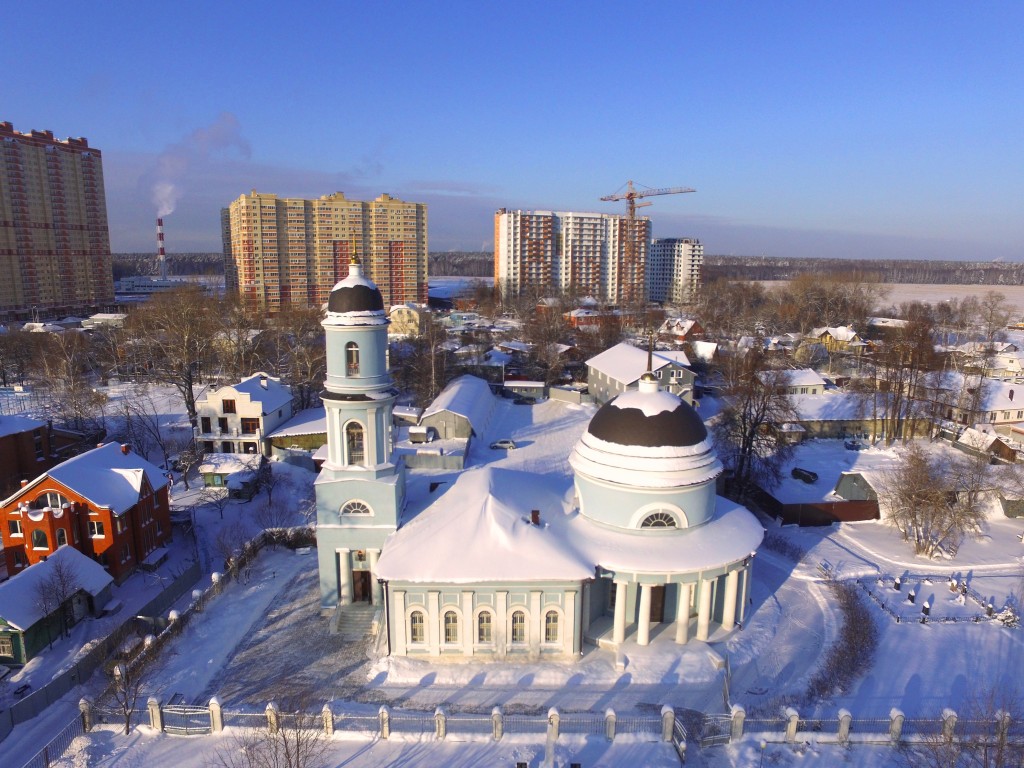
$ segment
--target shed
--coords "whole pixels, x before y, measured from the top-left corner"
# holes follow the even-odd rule
[[[494,409],[495,399],[487,382],[477,377],[466,375],[451,381],[424,412],[419,425],[426,427],[433,427],[440,439],[457,438],[467,438],[481,434],[489,422]]]

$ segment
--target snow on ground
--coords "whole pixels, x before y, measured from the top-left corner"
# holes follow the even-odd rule
[[[840,579],[858,579],[871,589],[883,577],[884,602],[910,617],[916,614],[890,586],[898,574],[933,598],[935,615],[969,613],[973,607],[951,602],[946,580],[954,573],[999,607],[1020,579],[1024,520],[990,518],[979,540],[966,541],[952,562],[918,559],[885,522],[846,524],[820,529],[773,528],[770,535],[805,555],[794,563],[790,551],[763,547],[756,556],[751,610],[741,631],[680,649],[660,627],[646,649],[627,640],[618,670],[613,653],[591,648],[577,664],[441,664],[378,656],[366,643],[342,649],[326,634],[327,621],[317,616],[316,559],[283,550],[265,552],[257,561],[248,581],[230,584],[169,648],[155,674],[152,690],[201,700],[217,692],[229,708],[263,708],[266,693],[299,681],[341,706],[372,711],[380,703],[429,712],[442,703],[454,711],[485,711],[497,703],[524,712],[543,712],[549,705],[571,710],[655,711],[663,702],[713,713],[723,711],[722,675],[707,652],[730,656],[732,702],[752,708],[769,703],[781,694],[800,694],[839,632],[841,618],[817,565],[826,560]],[[895,705],[911,716],[935,716],[943,706],[959,707],[972,693],[994,687],[1022,689],[1022,634],[988,620],[950,624],[895,621],[869,601],[880,636],[873,660],[849,689],[813,706],[821,716],[833,716],[840,706],[850,709],[856,718],[885,718]],[[567,456],[595,408],[547,401],[529,407],[500,400],[487,433],[472,440],[467,466],[490,464],[549,475],[568,473]],[[521,754],[532,765],[540,764],[544,745],[528,741],[436,743],[430,738],[408,742],[347,741],[332,741],[332,765],[398,765],[404,766],[502,764]],[[218,738],[191,740],[151,736],[143,727],[127,739],[104,731],[92,739],[94,753],[80,751],[66,760],[66,765],[200,765]],[[902,764],[893,749],[862,746],[847,748],[813,744],[765,746],[764,765],[793,766],[859,765],[884,767]],[[584,765],[674,765],[675,757],[663,746],[596,740],[585,743]],[[801,448],[800,466],[833,471],[854,464],[891,461],[888,450],[844,451],[838,441],[814,441]],[[702,752],[692,744],[688,765],[757,766],[762,756],[757,737]],[[441,471],[415,471],[408,479],[412,515],[446,491],[455,474]],[[201,535],[209,538],[231,521],[251,516],[252,505],[233,502],[222,521],[214,509],[200,507],[195,514]],[[511,451],[490,451],[489,442],[508,436],[521,447]],[[174,501],[187,505],[196,492],[185,493],[178,482]],[[289,475],[297,488],[312,481],[312,473]],[[75,698],[53,710],[70,720]],[[5,745],[40,743],[19,738],[18,728]],[[558,744],[563,765],[573,741]],[[57,716],[36,718],[53,726]],[[280,496],[292,504],[296,491]]]

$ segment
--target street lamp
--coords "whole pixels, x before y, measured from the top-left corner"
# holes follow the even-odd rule
[[[761,756],[760,757],[759,768],[763,767],[764,754],[767,744],[766,740],[761,740],[760,743]]]

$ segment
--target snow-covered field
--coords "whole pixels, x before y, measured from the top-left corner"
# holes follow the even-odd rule
[[[310,690],[317,701],[373,712],[380,703],[426,712],[443,703],[451,711],[486,712],[497,704],[530,714],[548,709],[653,713],[664,703],[709,712],[723,712],[723,674],[707,651],[730,657],[732,702],[753,710],[770,706],[781,695],[800,696],[838,634],[842,619],[817,567],[826,560],[841,580],[857,580],[881,593],[884,603],[909,619],[919,614],[891,585],[894,575],[919,588],[919,597],[931,598],[936,616],[977,613],[970,601],[961,606],[947,588],[947,579],[954,573],[999,607],[1019,585],[1022,566],[1024,521],[992,516],[979,539],[965,542],[952,562],[920,560],[890,527],[878,521],[819,529],[773,529],[772,534],[792,547],[762,549],[756,558],[752,611],[740,632],[680,648],[656,629],[653,643],[645,649],[627,641],[620,670],[612,653],[592,648],[574,665],[477,663],[440,665],[380,655],[368,645],[345,646],[327,635],[327,620],[317,616],[314,557],[280,549],[262,554],[247,580],[233,583],[167,649],[156,666],[148,692],[163,700],[175,692],[200,703],[217,694],[226,708],[261,710],[270,697],[287,695],[296,686]],[[833,717],[844,706],[857,718],[885,718],[897,706],[910,717],[936,717],[943,707],[959,708],[974,694],[995,688],[1022,690],[1022,633],[987,619],[962,623],[895,621],[877,605],[867,600],[880,637],[869,667],[861,670],[852,686],[806,708],[803,716]],[[500,401],[487,433],[472,442],[466,466],[490,464],[547,475],[568,473],[567,456],[594,409],[549,401],[528,407]],[[508,765],[520,760],[540,766],[545,745],[518,735],[499,742],[422,739],[384,742],[338,736],[331,742],[330,766]],[[189,739],[151,734],[144,726],[126,738],[105,728],[82,741],[62,762],[67,765],[199,766],[231,735]],[[758,736],[733,745],[700,750],[691,744],[687,764],[722,766],[787,765],[906,765],[902,757],[886,747],[767,744],[762,755]],[[556,765],[677,765],[670,746],[634,741],[570,740],[559,741]],[[6,753],[23,755],[71,718],[82,688],[33,722],[19,726],[3,746]],[[799,465],[823,468],[887,460],[884,451],[845,452],[824,440],[801,450]],[[410,506],[421,510],[442,494],[452,473],[417,471],[409,479]],[[208,538],[253,507],[237,503],[228,508],[223,522],[211,509],[197,509],[197,524]],[[491,440],[508,437],[521,446],[513,451],[490,451]],[[294,487],[313,478],[288,467]],[[293,499],[293,492],[275,496],[275,503]],[[189,497],[176,485],[176,502]],[[789,556],[796,551],[806,553],[796,562]]]

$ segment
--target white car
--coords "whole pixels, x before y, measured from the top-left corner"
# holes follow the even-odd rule
[[[510,439],[503,439],[492,442],[489,447],[496,450],[503,449],[510,450],[516,448],[516,444]]]

